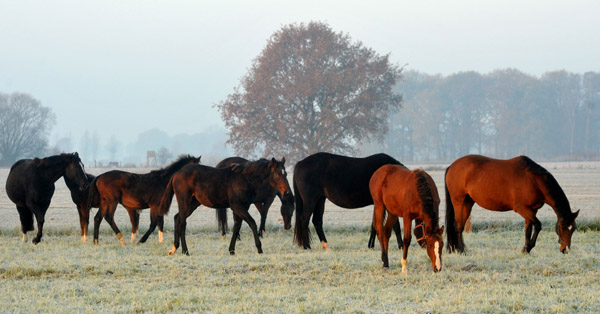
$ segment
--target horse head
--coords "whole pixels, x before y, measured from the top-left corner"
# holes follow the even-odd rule
[[[65,169],[65,173],[64,175],[72,181],[76,183],[80,190],[82,191],[88,188],[89,184],[87,176],[84,170],[84,166],[77,152],[70,154],[63,154],[68,163]]]
[[[444,225],[440,228],[436,228],[432,230],[426,227],[425,238],[427,253],[432,263],[432,267],[434,272],[438,272],[442,270],[442,255],[443,241],[443,237]]]
[[[556,232],[559,237],[558,241],[560,244],[560,251],[564,254],[568,253],[570,249],[572,235],[576,229],[575,218],[579,215],[579,210],[574,213],[572,219],[568,220],[561,218],[557,221],[555,228]]]
[[[278,195],[282,201],[281,213],[284,220],[284,229],[291,229],[291,220],[294,208],[294,203],[293,196],[287,177],[287,173],[285,169],[285,157],[283,157],[281,161],[278,161],[273,157],[269,163],[270,174],[269,177],[269,184],[276,190]]]

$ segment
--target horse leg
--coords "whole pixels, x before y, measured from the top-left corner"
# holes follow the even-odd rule
[[[139,211],[126,208],[129,214],[130,218],[131,226],[132,224],[131,237],[130,242],[134,242],[136,237],[139,226],[139,219],[140,215]]]
[[[329,250],[326,237],[325,236],[322,225],[323,225],[323,217],[324,211],[325,197],[317,202],[313,215],[312,221],[320,241],[323,249],[325,250]]]
[[[79,215],[81,231],[81,239],[82,243],[87,241],[87,237],[89,221],[89,209],[86,210],[85,206],[83,205],[79,205],[77,206]]]
[[[263,237],[265,231],[265,227],[267,214],[265,208],[266,205],[263,203],[254,203],[260,215],[261,219],[260,223],[260,227],[258,229],[259,237]]]
[[[163,242],[164,232],[164,216],[160,216],[158,217],[157,217],[158,233],[158,239],[159,243],[161,243]]]
[[[248,224],[253,233],[256,248],[258,253],[261,254],[263,253],[262,246],[259,235],[258,234],[258,229],[256,224],[254,220],[250,215],[248,212],[248,206],[246,206],[245,209],[240,210],[232,208],[236,214]],[[235,248],[230,245],[230,254],[234,254],[234,252]],[[236,243],[232,241],[234,245]],[[238,227],[238,231],[239,233],[239,229]]]
[[[178,229],[182,247],[182,254],[189,256],[189,253],[185,236],[186,229],[187,223],[186,221],[187,217],[186,215],[180,212]]]
[[[154,218],[153,218],[151,214],[151,220],[150,225],[148,229],[139,241],[139,243],[145,243],[148,238],[153,232],[156,228],[158,220],[164,218],[161,216]],[[162,242],[162,234],[159,230],[159,242]]]
[[[22,242],[27,242],[27,232],[30,231],[34,230],[33,223],[33,214],[31,210],[30,210],[26,207],[21,207],[17,206],[17,208],[19,215],[21,223],[21,230],[23,235],[22,240]]]
[[[454,207],[458,211],[455,211],[455,217],[457,233],[458,235],[457,248],[456,248],[459,253],[464,253],[465,247],[462,234],[464,230],[467,220],[470,216],[474,202],[468,194],[466,194],[461,198],[452,198],[452,200]]]
[[[396,222],[393,227],[393,230],[396,236],[398,246],[398,250],[402,248],[403,241],[402,237],[401,228],[400,224],[399,219],[396,219]]]
[[[534,246],[537,239],[538,234],[541,229],[541,223],[535,215],[535,212],[528,208],[515,207],[514,210],[522,216],[525,220],[525,245],[522,250],[523,253],[529,253]],[[533,227],[535,230],[532,237],[532,231]]]
[[[168,252],[168,255],[174,255],[180,244],[179,227],[179,213],[178,213],[174,215],[174,241],[172,249]]]
[[[389,251],[389,242],[393,228],[396,225],[398,221],[398,217],[394,215],[392,215],[388,213],[387,220],[386,218],[385,224],[383,227],[383,239],[382,254],[382,259],[384,250],[383,249],[385,249],[385,256],[384,267],[389,267],[388,253]],[[380,244],[381,246],[381,242],[380,240]]]
[[[107,213],[104,217],[111,227],[115,233],[122,246],[126,245],[125,244],[122,234],[119,229],[114,220],[114,215],[116,208],[116,203],[112,209],[109,209]]]
[[[406,214],[403,218],[404,226],[404,230],[403,251],[403,258],[401,262],[402,264],[402,272],[403,274],[407,274],[407,257],[409,246],[411,241],[411,237],[412,221],[408,214]]]
[[[103,206],[100,206],[100,207],[97,213],[94,218],[94,231],[93,233],[94,239],[93,241],[95,245],[98,245],[99,232],[99,228],[102,220],[106,212]]]
[[[38,228],[36,237],[31,241],[35,244],[37,244],[41,241],[43,228],[44,222],[45,211],[41,211],[41,212],[38,211],[34,211],[35,217],[37,222],[37,226]]]
[[[230,241],[229,251],[230,255],[234,255],[235,253],[235,245],[239,237],[240,227],[241,229],[242,218],[234,212],[233,211],[234,224],[232,233],[232,237]]]

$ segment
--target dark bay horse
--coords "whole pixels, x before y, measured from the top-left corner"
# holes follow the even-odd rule
[[[381,153],[362,158],[349,157],[323,152],[319,152],[305,158],[296,164],[294,170],[294,195],[296,203],[296,218],[294,234],[294,241],[301,247],[309,250],[311,242],[309,223],[312,215],[312,221],[321,242],[323,249],[328,250],[327,241],[322,227],[325,204],[325,200],[328,199],[337,206],[350,209],[363,207],[374,204],[369,189],[369,181],[373,173],[380,167],[387,164],[395,164],[404,167],[400,162],[388,155]],[[400,226],[395,227],[399,248],[401,244]],[[376,230],[372,229],[371,238],[369,242],[369,248],[374,242]]]
[[[96,194],[91,200],[89,196],[90,186],[84,189],[80,189],[76,182],[65,175],[64,178],[65,183],[70,190],[71,198],[77,208],[79,215],[81,231],[81,240],[86,243],[87,237],[89,221],[89,212],[92,207],[99,208],[100,204],[100,200],[99,195]],[[86,172],[88,182],[92,182],[94,180],[95,176]]]
[[[83,165],[77,153],[71,154],[62,154],[48,157],[41,159],[25,159],[17,161],[11,168],[6,183],[6,192],[11,201],[15,203],[20,217],[22,234],[24,243],[27,239],[27,232],[34,230],[33,223],[33,217],[35,216],[38,226],[37,235],[32,241],[35,245],[41,241],[45,214],[50,204],[55,188],[54,184],[60,177],[64,176],[75,182],[79,189],[86,189],[89,183],[85,174]]]
[[[100,207],[94,219],[94,244],[98,244],[99,229],[102,218],[105,218],[110,225],[123,246],[125,243],[119,229],[116,225],[113,218],[117,205],[121,204],[128,212],[132,226],[131,242],[135,241],[136,236],[139,224],[139,210],[157,207],[159,204],[166,187],[173,174],[185,166],[191,164],[195,164],[200,162],[201,157],[197,158],[189,155],[184,155],[167,167],[144,174],[138,174],[117,170],[110,171],[100,175],[92,182],[90,198],[96,197],[95,192],[100,196]],[[157,224],[159,228],[159,242],[162,242],[163,221],[162,217],[155,217],[157,219],[151,218],[151,226],[140,242],[145,241],[152,232]]]
[[[462,234],[465,223],[471,212],[472,206],[476,203],[483,208],[494,211],[508,211],[513,210],[522,216],[525,220],[525,245],[521,251],[529,253],[535,245],[537,237],[541,229],[541,223],[536,217],[537,212],[545,203],[552,207],[558,218],[556,229],[559,236],[560,252],[567,253],[570,248],[572,234],[576,228],[575,219],[580,211],[572,213],[567,197],[554,177],[544,168],[525,156],[521,156],[506,160],[500,160],[478,155],[469,155],[458,159],[447,168],[445,176],[446,206],[446,227],[448,251],[464,252],[464,244]],[[532,226],[534,230],[532,236]]]
[[[231,255],[235,254],[235,246],[243,220],[249,225],[253,233],[258,253],[262,253],[262,248],[255,222],[248,212],[249,206],[256,202],[257,188],[262,186],[263,182],[268,182],[278,193],[286,197],[291,193],[290,187],[285,175],[284,159],[280,162],[273,158],[269,161],[265,159],[239,164],[224,168],[217,168],[201,165],[188,165],[173,175],[166,189],[159,207],[157,215],[163,216],[167,214],[174,194],[177,199],[179,211],[174,217],[174,247],[169,251],[169,255],[173,255],[178,248],[181,240],[183,254],[189,255],[188,249],[185,237],[186,225],[186,220],[199,205],[215,208],[232,208],[234,215],[234,226],[229,249]]]
[[[257,187],[256,195],[254,204],[261,216],[260,226],[258,230],[260,238],[262,237],[265,231],[265,225],[268,211],[276,196],[280,197],[281,207],[280,209],[284,224],[284,229],[287,230],[291,228],[291,220],[294,208],[294,202],[293,195],[290,193],[288,197],[284,197],[265,180],[262,185]],[[227,215],[226,208],[216,208],[218,226],[222,233],[222,237],[225,238],[227,227]],[[235,164],[244,164],[250,161],[241,157],[229,157],[218,163],[215,167],[218,168],[223,168],[231,166]],[[285,158],[283,158],[281,163],[285,163]],[[287,174],[284,170],[284,176],[287,177]]]
[[[411,227],[413,219],[420,219],[423,224],[425,244],[434,272],[442,270],[443,226],[439,228],[439,205],[440,201],[436,186],[432,178],[424,171],[420,169],[411,171],[400,165],[384,165],[375,172],[370,180],[369,186],[374,204],[373,224],[376,230],[382,251],[381,257],[384,267],[389,267],[388,256],[388,244],[393,226],[397,223],[398,217],[402,217],[405,228],[404,232],[403,249],[402,272],[407,274],[406,262],[407,254],[411,239]],[[384,213],[388,212],[388,217],[384,224]]]

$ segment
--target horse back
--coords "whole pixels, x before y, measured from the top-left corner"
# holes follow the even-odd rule
[[[541,207],[544,202],[544,197],[536,179],[527,168],[522,156],[506,160],[495,159],[477,155],[469,155],[458,159],[449,166],[446,176],[446,184],[451,195],[468,195],[480,206],[489,210],[498,211],[508,211],[513,210],[515,206],[522,205],[529,207]]]
[[[250,185],[241,174],[233,171],[229,168],[215,168],[208,166],[196,164],[198,165],[188,165],[174,175],[173,180],[174,188],[179,198],[188,198],[195,197],[198,202],[205,206],[215,208],[225,208],[230,207],[231,200],[240,201],[245,201],[249,204],[253,201],[248,197]]]
[[[388,165],[381,166],[376,172],[374,172],[369,184],[374,203],[383,205],[387,211],[399,217],[403,217],[405,213],[409,212],[413,209],[415,209],[413,218],[418,218],[419,211],[418,210],[421,201],[417,189],[417,176],[415,171],[411,171],[400,165]]]
[[[346,208],[354,208],[363,207],[372,204],[372,198],[369,189],[369,181],[374,172],[382,166],[388,164],[393,164],[402,165],[397,160],[385,154],[378,154],[363,158],[356,158],[343,156],[327,153],[317,153],[306,158],[296,164],[294,171],[294,183],[302,195],[310,195],[314,197],[325,197],[338,206]]]

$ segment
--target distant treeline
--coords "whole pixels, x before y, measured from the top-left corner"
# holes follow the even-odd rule
[[[562,71],[547,72],[539,77],[529,75],[514,69],[504,69],[485,74],[474,72],[462,72],[448,76],[432,75],[412,71],[405,73],[403,81],[397,88],[404,98],[403,107],[389,119],[389,132],[384,141],[385,151],[405,161],[450,161],[469,153],[474,153],[503,158],[524,154],[537,159],[549,160],[566,159],[600,159],[600,72],[579,74]]]

